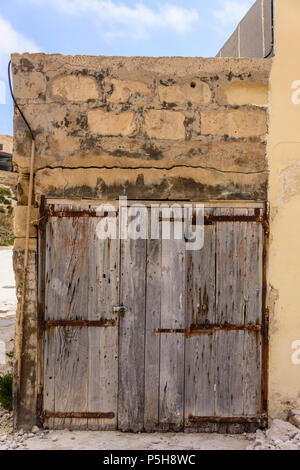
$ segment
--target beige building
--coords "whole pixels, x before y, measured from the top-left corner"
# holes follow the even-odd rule
[[[12,154],[13,148],[13,138],[12,136],[4,135],[0,135],[0,151],[3,152],[10,154]]]
[[[17,112],[14,124],[14,164],[19,173],[18,204],[15,213],[15,268],[18,282],[19,312],[16,347],[17,369],[15,388],[16,425],[28,427],[36,422],[52,428],[141,430],[183,430],[241,432],[265,426],[269,417],[287,417],[290,409],[300,407],[300,326],[298,280],[300,276],[299,155],[300,72],[297,57],[300,5],[298,0],[276,0],[272,14],[276,34],[272,35],[262,20],[263,53],[249,58],[195,58],[140,58],[13,54],[14,91],[35,137],[34,188],[29,237],[29,264],[26,288],[22,291],[23,265],[31,147],[31,135]],[[194,252],[186,250],[186,236],[179,240],[150,239],[99,239],[97,229],[102,219],[113,213],[117,224],[122,223],[119,197],[127,197],[129,205],[144,203],[145,213],[151,215],[151,204],[204,205],[204,248]],[[267,36],[276,55],[265,58]],[[164,223],[165,212],[158,213],[157,225]],[[97,206],[108,203],[111,207],[99,213]],[[22,318],[22,292],[25,293],[24,324]],[[260,12],[271,5],[259,1]],[[173,212],[170,223],[179,222]],[[127,224],[138,214],[133,210]]]

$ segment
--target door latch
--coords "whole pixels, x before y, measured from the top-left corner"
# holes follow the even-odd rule
[[[124,306],[117,306],[113,307],[113,312],[118,315],[118,317],[122,318],[124,317],[127,310],[128,309]]]

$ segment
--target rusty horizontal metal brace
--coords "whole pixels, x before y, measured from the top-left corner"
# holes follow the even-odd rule
[[[266,415],[253,416],[239,417],[231,417],[201,416],[196,416],[190,415],[188,419],[189,422],[194,423],[214,423],[235,424],[240,424],[255,423],[263,425],[265,424],[267,419]]]
[[[90,320],[48,320],[44,321],[44,329],[47,329],[55,327],[103,327],[101,328],[113,327],[117,324],[116,320],[111,319],[113,320],[101,319],[103,320],[94,320],[96,321]]]
[[[208,330],[213,331],[260,331],[262,330],[262,326],[258,324],[212,324],[206,323],[208,324],[193,324],[189,327],[186,330],[187,333],[191,333],[195,332],[195,333]]]
[[[157,333],[161,334],[166,333],[185,333],[185,329],[155,329],[154,332]]]
[[[45,211],[46,213],[46,217],[56,217],[60,218],[67,217],[75,217],[73,218],[82,217],[91,217],[104,218],[110,216],[112,213],[115,217],[117,215],[119,211],[117,210],[113,212],[104,211],[103,214],[99,214],[96,210],[78,210],[80,211],[65,210],[55,211],[55,207],[52,204],[47,207]]]
[[[180,333],[184,333],[187,337],[200,335],[203,334],[208,334],[214,331],[251,331],[258,332],[262,331],[262,326],[255,324],[194,324],[184,329],[183,328],[177,329],[154,329],[154,332],[159,334],[168,333],[173,333],[177,334]]]
[[[212,225],[218,222],[254,222],[263,224],[267,223],[264,217],[260,215],[248,216],[239,215],[233,216],[221,216],[208,215],[203,217],[203,221],[204,225]],[[158,222],[184,222],[188,220],[183,218],[171,218],[165,217],[167,218],[160,217]],[[197,221],[196,215],[193,215],[191,219],[192,225],[196,225]]]
[[[44,410],[42,413],[43,418],[69,418],[78,419],[82,418],[91,419],[114,419],[115,415],[115,413],[111,412],[59,412],[57,411],[53,412],[48,410]]]

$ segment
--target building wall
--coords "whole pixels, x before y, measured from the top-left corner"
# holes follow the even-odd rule
[[[35,54],[13,55],[12,62],[15,95],[36,136],[35,197],[32,219],[36,222],[39,218],[38,208],[41,196],[56,198],[112,200],[124,195],[131,199],[160,199],[200,201],[267,201],[268,170],[266,156],[266,136],[268,129],[268,86],[271,61],[255,59],[143,58],[66,56]],[[36,230],[33,225],[31,233],[31,251],[30,264],[31,288],[27,295],[23,368],[21,395],[15,397],[18,425],[29,426],[35,421],[36,399],[36,326],[37,310],[36,287]],[[20,116],[16,113],[14,123],[14,164],[19,171],[18,192],[18,206],[15,212],[15,263],[19,296],[21,287],[31,137]]]
[[[297,59],[299,55],[300,32],[299,28],[300,4],[299,0],[275,0],[276,51],[271,76],[271,96],[270,132],[268,140],[268,159],[270,171],[269,194],[271,213],[271,235],[269,276],[270,288],[270,405],[271,415],[286,417],[290,408],[300,408],[300,291],[299,287],[300,271],[300,244],[299,240],[300,226],[300,85],[300,63]]]
[[[245,57],[258,58],[271,57],[274,55],[273,46],[273,38],[272,29],[273,25],[272,18],[272,6],[273,0],[257,0],[239,24],[231,36],[221,49],[217,55],[219,57]]]

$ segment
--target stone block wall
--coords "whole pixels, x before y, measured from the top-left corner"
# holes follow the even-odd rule
[[[16,96],[36,136],[36,166],[35,189],[37,198],[43,194],[54,197],[85,197],[113,199],[122,194],[132,198],[206,200],[265,200],[267,193],[267,171],[265,141],[267,130],[268,85],[270,62],[259,60],[160,58],[76,57],[37,55],[13,55],[14,88]],[[30,151],[30,136],[20,116],[16,113],[14,134],[15,140],[14,164],[21,175],[28,172]]]
[[[35,54],[13,54],[12,64],[15,95],[36,137],[36,153],[34,191],[34,205],[37,210],[41,196],[52,198],[113,200],[124,194],[130,199],[155,200],[218,201],[267,201],[268,171],[266,153],[266,137],[268,130],[268,88],[271,60],[249,59],[143,58],[70,56]],[[29,291],[25,319],[26,340],[24,347],[22,384],[26,384],[26,391],[16,398],[17,424],[27,428],[35,422],[36,391],[35,387],[36,367],[36,324],[37,312],[35,289]],[[18,207],[15,213],[15,264],[19,287],[22,279],[22,255],[24,248],[24,217],[28,191],[28,179],[31,143],[30,134],[17,111],[14,120],[14,165],[18,172]],[[32,281],[36,283],[36,231],[33,226],[30,236],[31,269]],[[32,226],[38,223],[38,211],[32,211]]]

